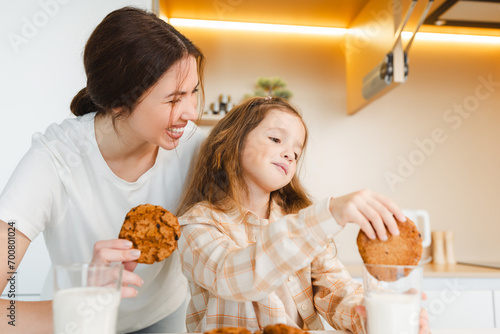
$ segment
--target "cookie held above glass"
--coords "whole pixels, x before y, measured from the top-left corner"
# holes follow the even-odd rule
[[[423,251],[422,242],[422,237],[413,221],[409,219],[405,222],[397,222],[400,234],[396,236],[388,233],[388,238],[385,242],[379,239],[369,239],[361,229],[357,238],[357,243],[360,254],[365,264],[414,266],[418,265]],[[366,266],[371,275],[379,280],[388,281],[394,281],[398,279],[401,274],[396,269],[375,267]],[[411,269],[404,270],[404,277],[410,273]]]

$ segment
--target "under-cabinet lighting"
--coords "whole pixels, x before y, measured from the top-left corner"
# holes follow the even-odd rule
[[[210,28],[215,29],[272,32],[293,33],[319,35],[340,36],[344,36],[348,29],[344,28],[321,27],[309,26],[284,25],[256,23],[204,20],[177,18],[172,18],[168,19],[164,17],[172,26],[184,27]],[[477,43],[496,44],[500,44],[500,36],[469,35],[461,34],[438,33],[418,32],[416,38],[418,40],[449,42]],[[412,33],[404,31],[401,36],[407,40],[411,37]]]
[[[231,30],[240,30],[251,31],[272,32],[295,33],[305,34],[341,36],[346,33],[347,29],[343,28],[318,27],[310,26],[283,25],[273,24],[237,22],[203,20],[170,18],[168,22],[174,26],[209,28]]]
[[[500,36],[469,35],[461,34],[430,33],[424,32],[418,32],[415,38],[417,40],[435,41],[444,42],[453,42],[472,43],[495,44],[500,44]],[[412,36],[412,32],[403,32],[402,35],[403,38],[408,39]]]

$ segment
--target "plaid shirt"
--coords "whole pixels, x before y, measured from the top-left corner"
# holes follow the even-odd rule
[[[182,233],[179,243],[183,272],[188,279],[191,291],[191,300],[188,307],[186,323],[188,332],[200,332],[225,326],[247,328],[252,332],[271,324],[286,323],[287,319],[283,303],[274,291],[285,283],[308,330],[324,330],[319,314],[334,328],[361,332],[361,320],[353,308],[361,303],[363,292],[362,286],[353,280],[345,268],[337,259],[332,248],[334,235],[342,229],[333,218],[328,208],[329,199],[301,210],[296,214],[283,216],[278,205],[272,205],[269,220],[260,218],[250,210],[241,215],[233,206],[231,213],[214,212],[200,202],[179,219]]]

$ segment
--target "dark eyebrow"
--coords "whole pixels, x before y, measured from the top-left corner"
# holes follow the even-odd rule
[[[188,92],[182,91],[176,91],[164,97],[167,98],[174,96],[183,95],[184,95]],[[194,89],[198,88],[200,83],[198,82],[195,87]]]

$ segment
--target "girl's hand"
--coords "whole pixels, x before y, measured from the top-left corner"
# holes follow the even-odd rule
[[[370,239],[375,239],[376,235],[382,240],[387,240],[387,230],[394,235],[399,235],[396,219],[401,222],[405,222],[406,218],[397,205],[383,195],[365,189],[341,197],[333,198],[330,202],[330,210],[333,216],[339,225],[344,226],[348,223],[358,224],[361,228]]]
[[[135,297],[138,293],[136,289],[128,285],[132,284],[138,287],[142,286],[143,281],[138,275],[133,273],[137,265],[136,261],[140,256],[140,250],[135,249],[131,249],[133,245],[130,241],[122,239],[113,239],[111,240],[103,240],[96,242],[94,246],[93,257],[91,263],[96,264],[108,264],[112,262],[122,262],[124,266],[124,269],[122,277],[122,287],[121,294],[123,298]]]

